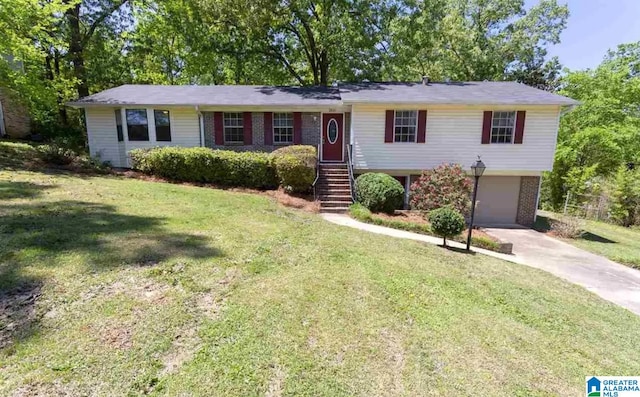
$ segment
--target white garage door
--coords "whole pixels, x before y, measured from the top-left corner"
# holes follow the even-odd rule
[[[485,176],[480,178],[478,193],[478,198],[474,223],[479,224],[515,224],[516,220],[518,205],[520,186],[520,176]]]

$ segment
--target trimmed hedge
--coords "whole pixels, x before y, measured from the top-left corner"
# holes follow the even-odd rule
[[[278,184],[271,154],[260,152],[240,152],[221,150],[214,150],[207,148],[160,147],[148,149],[137,149],[129,152],[132,163],[132,168],[146,173],[177,181],[211,183],[227,186],[237,186],[264,189],[276,187]]]
[[[459,235],[464,230],[465,226],[464,218],[458,211],[451,207],[443,207],[434,210],[429,213],[429,221],[431,224],[431,228],[434,233],[442,237],[444,241],[443,245],[446,246],[447,238],[453,238]]]
[[[317,157],[316,150],[313,146],[295,145],[281,148],[273,152],[273,162],[276,173],[281,186],[287,191],[303,193],[309,191],[312,185],[316,175],[316,168]]]
[[[366,173],[359,176],[355,182],[355,189],[356,201],[360,203],[373,212],[383,212],[392,214],[397,209],[402,208],[404,196],[404,189],[400,183],[394,178],[389,175],[382,173]]]

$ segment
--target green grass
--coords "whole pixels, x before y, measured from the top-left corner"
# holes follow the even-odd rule
[[[207,395],[224,396],[283,395],[330,396],[417,395],[566,396],[583,394],[585,374],[633,375],[640,372],[640,318],[582,289],[543,272],[479,255],[470,255],[345,228],[324,221],[318,216],[284,208],[265,196],[105,176],[84,176],[48,171],[26,171],[14,168],[0,171],[0,344],[0,395]]]
[[[612,260],[635,268],[640,269],[640,228],[627,228],[607,223],[595,221],[584,221],[584,229],[585,233],[579,238],[575,239],[562,239],[565,241],[580,248],[608,258]],[[542,216],[539,216],[535,228],[539,230],[545,231],[550,229],[550,219],[561,219],[560,215],[547,212],[542,212]]]
[[[409,221],[395,220],[382,217],[375,214],[359,203],[353,203],[349,209],[349,214],[354,218],[363,222],[407,231],[422,234],[433,236],[437,236],[431,229],[430,224],[417,223]],[[494,251],[500,252],[500,245],[496,242],[485,236],[476,236],[472,235],[472,246]],[[452,240],[466,244],[466,231]]]

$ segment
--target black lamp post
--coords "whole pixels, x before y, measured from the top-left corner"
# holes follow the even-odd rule
[[[475,178],[474,189],[473,193],[471,215],[468,230],[467,243],[466,248],[469,252],[471,243],[472,231],[474,220],[475,210],[477,197],[478,185],[480,177],[482,176],[486,168],[485,164],[481,160],[479,155],[477,160],[472,166],[471,164],[471,169]]]

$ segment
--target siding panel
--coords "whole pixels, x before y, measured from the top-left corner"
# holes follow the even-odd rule
[[[352,129],[354,133],[354,148],[355,168],[360,169],[385,170],[420,170],[432,168],[445,162],[459,163],[467,166],[480,155],[490,171],[540,171],[551,170],[555,148],[558,125],[559,107],[527,107],[516,109],[528,111],[524,134],[526,138],[524,144],[495,144],[483,145],[481,141],[483,120],[483,109],[479,107],[434,107],[428,109],[427,125],[428,137],[426,144],[404,143],[385,144],[385,108],[378,106],[354,106],[352,113]]]
[[[90,156],[99,158],[101,161],[110,162],[113,166],[120,167],[126,164],[122,164],[117,136],[114,108],[86,108],[85,113]]]

